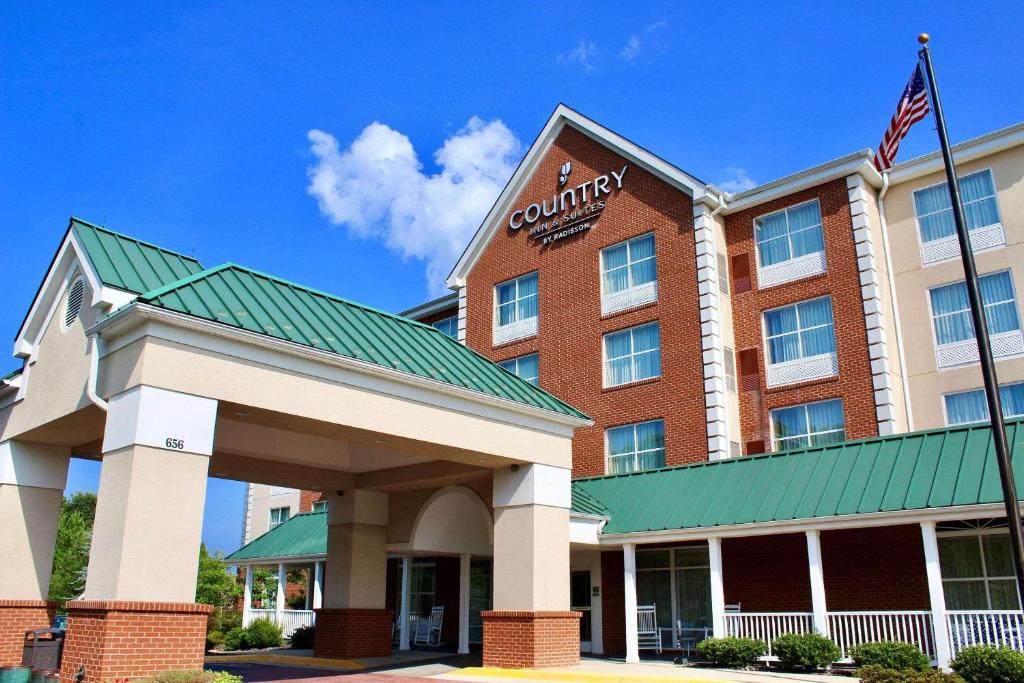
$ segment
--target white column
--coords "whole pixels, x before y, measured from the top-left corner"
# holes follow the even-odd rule
[[[410,599],[411,577],[411,568],[412,560],[411,556],[403,556],[401,559],[401,585],[400,608],[399,626],[400,630],[400,639],[399,650],[410,650]]]
[[[276,614],[276,624],[283,624],[283,612],[285,608],[285,595],[287,584],[287,577],[286,566],[283,562],[278,564],[276,604],[275,606]]]
[[[922,537],[933,625],[937,664],[940,669],[948,670],[952,654],[947,621],[946,606],[943,588],[935,522],[921,522]]]
[[[242,625],[247,627],[251,619],[252,599],[252,593],[254,566],[246,566],[245,571],[243,602],[243,606]]]
[[[322,608],[323,598],[323,580],[324,574],[322,561],[317,561],[314,565],[314,577],[313,588],[312,609],[315,610]]]
[[[636,576],[635,544],[623,544],[623,551],[625,619],[626,649],[626,663],[639,663],[637,607]]]
[[[712,635],[717,638],[725,637],[725,614],[724,587],[722,557],[722,543],[720,538],[714,537],[708,539],[710,568],[710,584],[712,619]]]
[[[470,584],[471,554],[461,554],[460,559],[460,582],[459,605],[459,633],[458,654],[469,654],[469,618]]]
[[[827,608],[819,530],[809,530],[805,532],[807,543],[807,548],[814,628],[816,632],[827,636],[829,632],[827,613]]]

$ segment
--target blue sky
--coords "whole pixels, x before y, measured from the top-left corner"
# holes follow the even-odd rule
[[[209,266],[230,260],[387,309],[400,310],[436,294],[452,259],[556,104],[563,101],[701,178],[735,188],[775,178],[877,143],[914,64],[917,32],[929,30],[952,139],[959,141],[1024,119],[1024,93],[1016,77],[1024,18],[1019,3],[986,2],[983,12],[955,3],[611,3],[581,3],[3,3],[0,10],[0,251],[4,256],[5,292],[0,301],[0,324],[12,338],[72,214],[192,254]],[[215,548],[234,549],[240,531],[241,485],[210,480],[203,537]],[[927,124],[919,124],[905,141],[900,159],[932,150],[937,143]],[[94,489],[99,470],[95,464],[75,463],[68,489]],[[0,369],[16,367],[12,357]]]

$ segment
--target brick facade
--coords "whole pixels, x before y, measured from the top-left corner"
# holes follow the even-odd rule
[[[540,387],[584,411],[595,420],[595,426],[576,430],[573,442],[573,474],[578,477],[605,473],[605,428],[654,419],[665,420],[666,464],[697,462],[707,458],[700,322],[691,198],[635,164],[629,164],[621,190],[605,199],[605,207],[591,229],[543,247],[533,240],[526,230],[499,229],[467,278],[467,344],[496,362],[539,351]],[[659,301],[639,308],[601,317],[600,249],[648,233],[655,235]],[[569,159],[572,163],[571,186],[627,165],[623,157],[567,126],[554,142],[514,203],[516,209],[551,197],[557,190],[558,167]],[[603,334],[654,321],[661,323],[661,378],[613,389],[602,389]],[[494,347],[492,329],[495,284],[537,270],[539,283],[539,336]]]
[[[581,612],[509,611],[483,611],[481,615],[483,622],[483,666],[510,668],[531,668],[569,666],[579,663],[580,655],[579,633]]]
[[[17,665],[21,664],[26,631],[46,628],[52,625],[57,603],[40,600],[0,600],[0,667]]]
[[[739,389],[740,424],[745,453],[756,451],[750,444],[763,443],[766,450],[771,442],[769,411],[775,408],[842,397],[847,439],[877,436],[877,422],[858,265],[854,241],[849,199],[845,179],[834,181],[726,216],[725,233],[731,269],[733,318]],[[827,295],[832,297],[839,372],[835,377],[768,389],[765,380],[766,359],[762,331],[762,311]],[[759,216],[817,198],[820,204],[827,273],[762,289],[758,288],[753,219]],[[755,382],[744,378],[740,360],[745,352],[756,354],[758,375]],[[750,288],[737,281],[742,275],[736,261],[749,265]]]
[[[823,569],[828,610],[839,611],[880,610],[930,610],[921,528],[917,525],[902,525],[897,526],[825,531],[821,534]]]
[[[72,601],[67,604],[68,622],[61,671],[61,683],[71,683],[80,668],[85,667],[85,683],[103,683],[117,679],[146,677],[174,669],[202,669],[204,664],[206,625],[212,606],[183,603],[104,601]]]
[[[722,539],[723,584],[726,604],[741,604],[742,612],[812,611],[806,536],[800,533]]]
[[[391,655],[392,645],[392,626],[394,619],[394,611],[387,609],[351,609],[323,608],[316,610],[316,625],[314,651],[314,656],[332,658],[385,657]]]
[[[626,648],[625,631],[624,574],[623,555],[621,551],[601,552],[601,599],[602,641],[605,654],[614,655],[624,655]]]
[[[308,512],[312,511],[313,503],[322,500],[324,496],[323,492],[316,491],[300,490],[299,508],[298,512]]]

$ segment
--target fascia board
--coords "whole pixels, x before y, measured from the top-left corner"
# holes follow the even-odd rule
[[[1024,144],[1024,122],[955,145],[952,149],[955,163],[963,163],[994,154]],[[897,164],[889,171],[890,183],[894,185],[926,175],[944,170],[944,163],[940,152],[937,151]]]

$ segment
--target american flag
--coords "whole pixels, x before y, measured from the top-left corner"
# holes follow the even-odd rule
[[[874,158],[874,163],[878,171],[882,172],[893,166],[901,140],[906,136],[911,126],[925,117],[930,110],[923,76],[920,64],[918,64],[906,86],[897,105],[896,111],[885,133]]]

